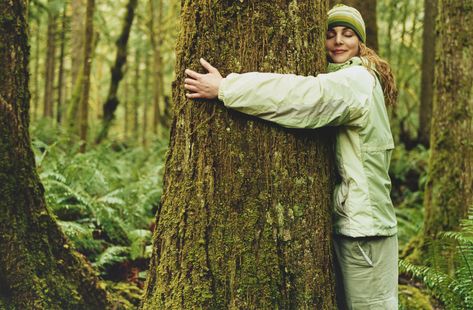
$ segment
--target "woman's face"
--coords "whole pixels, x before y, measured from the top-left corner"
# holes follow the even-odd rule
[[[355,56],[359,55],[359,39],[355,32],[351,29],[347,27],[341,26],[337,26],[328,30],[326,34],[326,50],[332,62],[337,63],[343,63]]]

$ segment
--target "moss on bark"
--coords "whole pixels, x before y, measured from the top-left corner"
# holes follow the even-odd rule
[[[431,154],[429,162],[429,178],[427,182],[425,194],[425,220],[424,237],[429,240],[435,238],[439,231],[457,230],[459,221],[467,215],[467,209],[473,205],[473,128],[472,124],[473,114],[473,38],[471,34],[473,30],[473,3],[469,1],[461,1],[447,0],[438,2],[438,15],[436,27],[436,59],[433,116],[431,131]]]
[[[331,198],[333,174],[332,130],[307,131],[287,129],[225,109],[219,102],[191,101],[186,99],[183,84],[185,67],[202,71],[197,59],[204,57],[225,75],[232,72],[265,71],[314,75],[325,68],[324,42],[326,7],[325,1],[182,1],[181,32],[177,47],[176,79],[173,86],[174,115],[169,152],[166,165],[162,203],[157,213],[153,255],[143,303],[143,309],[184,309],[193,308],[216,309],[335,309],[331,245]]]
[[[28,131],[29,121],[28,111],[29,105],[28,78],[28,56],[26,10],[27,1],[4,1],[0,3],[0,41],[2,45],[0,53],[0,185],[0,275],[1,303],[8,309],[104,309],[107,304],[106,293],[101,287],[91,268],[80,255],[73,251],[46,207],[43,188],[35,169],[34,156],[31,149]]]

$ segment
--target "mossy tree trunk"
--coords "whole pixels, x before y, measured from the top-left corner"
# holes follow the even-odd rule
[[[90,82],[90,76],[92,61],[92,49],[94,28],[93,25],[93,20],[95,8],[95,0],[87,0],[85,27],[85,34],[83,52],[83,66],[81,84],[81,92],[79,106],[79,131],[82,142],[80,149],[81,152],[85,152],[87,143],[88,123],[89,98]]]
[[[434,87],[435,61],[435,42],[436,38],[435,31],[435,22],[437,14],[437,0],[425,0],[424,3],[423,44],[422,42],[422,69],[421,92],[419,111],[419,115],[418,142],[427,147],[429,146],[430,134],[430,129],[432,117],[432,107]]]
[[[28,130],[29,123],[28,60],[28,52],[26,10],[27,0],[0,1],[0,41],[2,45],[0,52],[0,208],[0,307],[12,309],[104,309],[107,305],[106,293],[100,286],[91,268],[82,257],[71,249],[65,237],[51,216],[45,204],[44,191],[35,169],[34,156],[31,148]]]
[[[331,7],[336,4],[340,3],[351,6],[359,10],[365,22],[367,37],[367,46],[376,51],[378,51],[378,38],[377,15],[376,11],[377,7],[377,0],[329,0]]]
[[[67,13],[68,3],[66,0],[63,5],[63,9],[61,21],[60,49],[59,63],[58,84],[58,91],[57,106],[56,119],[58,124],[60,124],[62,120],[63,109],[63,105],[65,89],[64,81],[65,79],[65,50],[67,38],[66,40],[66,34],[68,30],[67,21],[68,18]]]
[[[163,56],[162,54],[164,38],[163,29],[163,0],[159,0],[155,3],[156,0],[149,0],[149,4],[151,15],[149,25],[149,30],[150,40],[153,52],[153,70],[154,68],[153,78],[153,133],[159,135],[163,136],[163,128],[166,125],[165,112],[166,114],[164,98],[164,77]]]
[[[99,143],[108,136],[108,132],[115,116],[115,112],[119,104],[119,100],[117,95],[120,82],[124,76],[123,67],[126,63],[127,59],[127,51],[128,41],[136,10],[138,0],[129,0],[126,7],[126,13],[124,17],[124,23],[119,37],[116,42],[117,52],[114,64],[111,70],[111,81],[109,91],[105,102],[103,106],[103,112],[101,129],[96,139],[96,143]]]
[[[472,124],[473,116],[473,90],[472,86],[473,74],[473,38],[471,34],[473,30],[473,2],[469,1],[443,0],[438,2],[438,16],[436,26],[436,54],[434,100],[431,128],[431,153],[429,163],[429,178],[427,182],[425,194],[425,225],[424,230],[425,238],[429,240],[434,239],[438,232],[458,229],[459,221],[467,215],[467,209],[473,205],[473,128]]]
[[[45,73],[45,82],[43,106],[43,117],[53,117],[54,93],[55,72],[56,66],[56,41],[57,19],[57,10],[53,3],[53,0],[48,0],[48,17],[47,40],[46,56]]]
[[[194,1],[182,1],[181,31],[177,46],[176,78],[173,89],[174,115],[164,181],[162,204],[157,211],[153,253],[142,308],[147,309],[334,309],[334,279],[332,269],[331,236],[331,199],[333,176],[332,130],[290,130],[225,109],[218,101],[211,102],[186,100],[183,84],[185,67],[201,71],[198,58],[205,57],[223,73],[257,71],[314,75],[326,68],[324,45],[327,6],[325,1]]]

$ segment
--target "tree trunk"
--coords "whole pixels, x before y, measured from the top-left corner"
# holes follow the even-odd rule
[[[378,38],[377,15],[376,10],[377,4],[377,0],[330,0],[331,7],[336,4],[340,3],[348,5],[353,7],[357,9],[361,14],[365,22],[367,38],[367,46],[376,51],[378,51]]]
[[[47,45],[46,52],[45,85],[44,96],[43,117],[53,117],[54,91],[55,74],[56,52],[56,29],[57,13],[55,9],[52,5],[53,0],[49,0],[48,13]]]
[[[33,121],[37,119],[38,113],[38,108],[40,100],[39,74],[40,70],[39,62],[40,54],[40,40],[42,31],[41,22],[41,18],[39,15],[36,19],[36,34],[35,38],[34,69],[33,79],[34,91],[32,98],[32,109],[31,114]]]
[[[127,46],[130,32],[133,21],[138,0],[129,0],[127,7],[127,11],[125,15],[124,23],[121,34],[116,42],[117,52],[114,65],[111,70],[111,83],[107,98],[103,106],[103,116],[102,127],[96,139],[96,143],[99,143],[107,137],[109,129],[114,118],[114,114],[118,106],[119,102],[117,95],[119,84],[123,77],[123,73],[122,69],[126,62],[127,56]]]
[[[93,22],[95,4],[95,0],[87,0],[85,31],[85,35],[83,53],[83,67],[81,92],[79,108],[80,137],[82,141],[80,149],[81,152],[85,152],[87,142],[88,120],[89,93],[90,87],[90,75],[92,60],[92,49],[94,33]]]
[[[422,69],[421,94],[419,112],[418,142],[427,147],[429,146],[430,130],[432,115],[433,89],[434,85],[435,61],[435,21],[437,13],[437,0],[424,0],[424,14],[423,35],[422,58]]]
[[[35,170],[34,157],[30,144],[30,139],[28,131],[29,123],[28,61],[27,23],[25,15],[27,0],[0,1],[0,41],[2,45],[0,52],[0,181],[1,192],[0,209],[0,303],[7,309],[104,309],[107,305],[106,292],[99,287],[98,280],[82,256],[71,250],[70,246],[46,207],[43,187]]]
[[[71,90],[75,88],[78,78],[83,67],[83,56],[84,36],[85,6],[85,0],[71,0],[71,9],[72,13],[71,18],[71,81]]]
[[[123,84],[124,84],[123,91],[124,117],[123,119],[124,123],[124,137],[126,141],[128,139],[129,125],[129,86],[128,77],[127,75],[124,79]]]
[[[331,198],[334,172],[333,135],[331,130],[289,130],[224,108],[218,102],[190,101],[186,99],[183,84],[185,67],[202,71],[197,59],[204,56],[225,75],[231,72],[266,71],[313,75],[325,69],[324,39],[327,7],[324,1],[224,1],[184,0],[182,4],[181,34],[177,44],[176,80],[173,89],[175,115],[171,131],[171,140],[166,166],[162,202],[157,211],[153,253],[142,308],[147,309],[335,309],[331,243]]]
[[[157,12],[157,18],[155,21],[155,14],[151,12],[150,25],[149,29],[150,31],[150,39],[153,52],[153,66],[154,70],[153,79],[153,133],[158,135],[162,133],[159,129],[163,127],[163,117],[164,111],[163,106],[164,102],[163,67],[162,53],[163,37],[162,31],[163,15],[163,0],[158,0],[158,6],[156,10],[154,8],[154,0],[149,0],[150,10],[152,12]]]
[[[459,221],[467,215],[467,209],[473,205],[473,146],[472,142],[473,132],[472,120],[473,116],[473,90],[472,86],[473,76],[473,38],[470,34],[473,30],[473,4],[468,1],[445,0],[438,3],[438,14],[436,28],[437,35],[434,98],[431,133],[431,153],[429,163],[429,178],[427,182],[425,194],[425,222],[424,233],[426,239],[435,239],[438,232],[458,229]]]
[[[149,53],[146,52],[145,61],[145,67],[144,88],[144,92],[145,96],[143,100],[143,115],[142,120],[143,124],[142,133],[142,144],[145,148],[147,145],[147,140],[148,118],[148,113],[149,99],[148,95],[149,91],[149,77],[150,73],[149,66],[149,57],[150,59]]]
[[[59,123],[60,125],[62,118],[63,101],[64,95],[64,71],[65,49],[66,42],[67,22],[67,1],[65,1],[63,7],[63,13],[61,21],[61,33],[60,58],[58,82],[58,88],[57,111],[56,117],[58,125]]]
[[[139,136],[139,124],[138,119],[139,105],[139,101],[140,103],[142,97],[140,94],[140,54],[139,49],[137,46],[135,53],[135,75],[134,82],[133,115],[133,136],[136,140]]]

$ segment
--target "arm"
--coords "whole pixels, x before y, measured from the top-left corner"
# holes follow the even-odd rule
[[[374,77],[363,67],[355,66],[332,73],[322,74],[315,77],[311,76],[299,76],[288,74],[258,73],[231,74],[219,82],[217,89],[219,99],[223,101],[225,106],[278,124],[285,127],[296,128],[316,128],[324,126],[349,125],[356,126],[363,126],[368,108],[368,104],[371,99],[375,81]]]

